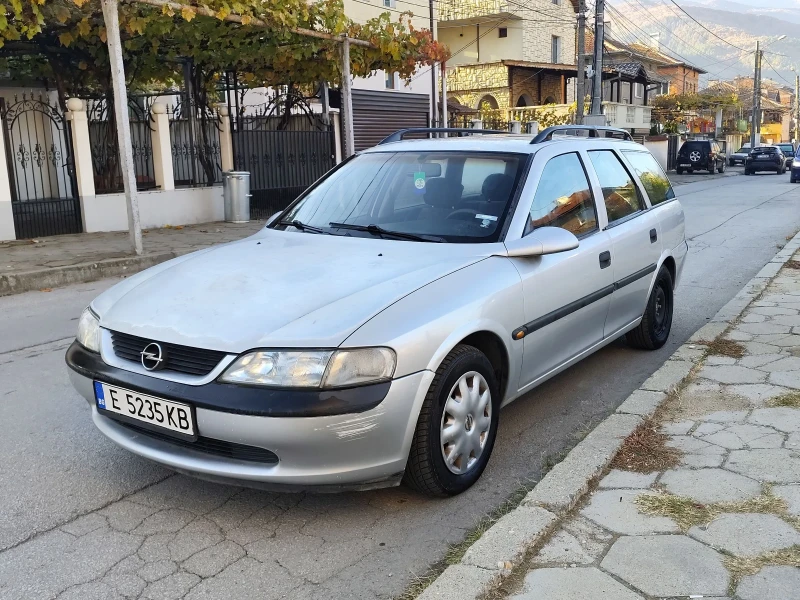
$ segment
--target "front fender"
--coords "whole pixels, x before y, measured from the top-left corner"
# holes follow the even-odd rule
[[[524,319],[523,300],[520,275],[506,257],[490,257],[432,282],[401,299],[368,321],[345,340],[341,347],[357,347],[381,345],[389,346],[396,351],[398,360],[395,378],[424,370],[435,371],[450,351],[464,338],[479,331],[487,331],[495,334],[505,347],[509,360],[509,381],[517,381],[521,364],[521,345],[514,345],[511,333]]]

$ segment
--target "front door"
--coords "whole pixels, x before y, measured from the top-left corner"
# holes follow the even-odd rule
[[[611,239],[611,269],[614,280],[614,290],[603,334],[607,337],[615,334],[643,315],[654,274],[660,257],[661,245],[659,239],[659,220],[654,211],[648,211],[641,192],[630,173],[614,150],[596,150],[588,152],[605,205],[608,223],[606,230]]]
[[[533,179],[539,176],[523,235],[534,233],[537,228],[547,226],[565,228],[580,239],[580,246],[572,251],[532,258],[512,258],[522,278],[527,335],[523,339],[523,362],[519,389],[524,389],[545,378],[561,365],[601,341],[613,286],[613,277],[609,261],[611,249],[610,237],[599,222],[597,209],[581,156],[575,152],[559,154],[552,149],[537,153],[532,172]]]

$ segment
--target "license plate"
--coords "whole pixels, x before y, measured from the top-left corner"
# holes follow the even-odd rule
[[[679,165],[682,167],[689,167],[692,165],[688,163],[683,163]]]
[[[94,382],[97,407],[102,411],[119,415],[127,420],[131,420],[149,425],[159,429],[165,429],[178,434],[195,437],[195,429],[191,407],[188,405],[146,395],[133,391],[99,382]]]
[[[756,158],[763,159],[769,158],[769,156],[765,154],[761,154]]]

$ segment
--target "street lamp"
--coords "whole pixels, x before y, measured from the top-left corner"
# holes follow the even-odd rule
[[[750,148],[756,147],[756,137],[758,132],[760,138],[761,89],[761,66],[763,51],[760,46],[760,41],[757,39],[755,54],[755,66],[753,92],[753,103],[750,142]],[[786,38],[785,33],[763,47],[765,47]]]

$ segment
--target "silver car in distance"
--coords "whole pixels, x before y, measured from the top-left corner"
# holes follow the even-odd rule
[[[454,495],[473,485],[487,465],[498,430],[501,408],[586,356],[623,335],[634,348],[655,349],[666,343],[672,322],[673,296],[687,253],[683,211],[664,172],[645,147],[627,140],[572,137],[532,143],[530,136],[484,136],[398,141],[375,146],[338,165],[254,236],[170,260],[124,280],[96,298],[80,317],[78,337],[65,355],[73,385],[88,401],[95,426],[112,441],[136,454],[199,478],[268,488],[336,490],[406,484],[428,495]]]

